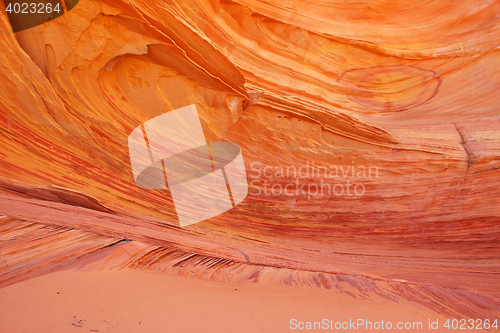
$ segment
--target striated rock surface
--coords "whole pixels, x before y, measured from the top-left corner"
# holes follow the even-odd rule
[[[14,34],[4,11],[0,17],[0,214],[5,216],[0,222],[0,287],[54,269],[79,266],[97,270],[126,266],[153,268],[226,281],[271,280],[281,283],[310,283],[329,288],[344,283],[391,297],[403,297],[450,316],[497,316],[500,311],[500,106],[500,30],[498,1],[439,2],[411,1],[318,2],[236,1],[88,1],[49,23]],[[180,229],[169,191],[140,189],[134,182],[126,141],[131,131],[154,116],[195,103],[207,141],[231,141],[241,147],[247,168],[250,193],[240,205],[215,218]],[[67,259],[77,253],[86,263],[77,265]],[[239,267],[236,274],[226,274],[230,265]],[[186,270],[177,269],[177,262],[186,262]]]

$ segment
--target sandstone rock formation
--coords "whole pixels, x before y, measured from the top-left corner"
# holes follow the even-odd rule
[[[2,68],[0,79],[0,246],[0,287],[55,269],[70,267],[102,268],[136,266],[225,281],[253,279],[293,284],[314,284],[331,289],[349,283],[360,295],[369,290],[390,297],[403,297],[450,316],[495,317],[500,313],[500,118],[500,30],[498,1],[365,1],[353,3],[335,0],[311,5],[310,1],[240,0],[93,1],[82,1],[70,12],[46,24],[14,34],[4,11],[0,18],[0,53]],[[126,140],[133,129],[157,115],[195,103],[208,141],[231,141],[241,147],[247,168],[250,193],[241,204],[218,217],[181,229],[168,191],[142,189],[134,183]],[[228,274],[236,265],[240,274]],[[75,254],[85,263],[74,263]]]

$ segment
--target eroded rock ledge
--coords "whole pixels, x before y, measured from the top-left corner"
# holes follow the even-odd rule
[[[468,303],[481,298],[474,313],[499,311],[499,263],[500,173],[500,71],[499,2],[368,2],[352,4],[332,2],[311,6],[309,1],[294,1],[294,8],[268,1],[224,1],[217,3],[198,1],[88,1],[83,1],[69,13],[49,23],[13,35],[4,12],[0,17],[0,59],[3,67],[0,78],[0,213],[34,227],[40,223],[88,233],[102,247],[123,239],[159,246],[236,263],[306,271],[310,274],[340,274],[372,283],[404,283],[438,295],[442,287],[454,290]],[[211,220],[182,229],[178,224],[169,192],[142,189],[135,185],[128,155],[127,137],[134,128],[157,115],[195,103],[208,141],[232,141],[242,148],[251,187],[249,196],[236,208]],[[305,176],[277,173],[279,167],[299,170],[308,165],[310,170],[337,170],[337,177],[327,176],[330,185],[363,184],[363,195],[320,193],[265,194],[292,184],[309,188],[320,185],[325,176],[314,172]],[[2,257],[9,246],[25,247],[25,243],[3,238]],[[38,246],[55,242],[49,236],[56,228],[43,227],[48,236]],[[435,311],[464,312],[465,307],[443,310],[440,304]],[[0,271],[10,279],[12,270],[8,263]],[[16,272],[29,275],[33,270],[19,265]],[[361,168],[376,170],[372,176],[360,173]],[[87,251],[78,238],[70,242]]]

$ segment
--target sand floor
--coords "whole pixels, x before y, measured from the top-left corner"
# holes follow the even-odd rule
[[[102,272],[80,272],[71,270],[53,273],[28,280],[0,289],[0,332],[154,332],[287,332],[314,331],[307,328],[307,322],[321,322],[321,330],[316,323],[316,331],[334,331],[385,332],[388,320],[395,326],[399,322],[422,322],[422,329],[399,330],[407,332],[448,331],[442,328],[445,318],[402,299],[398,303],[373,294],[368,300],[357,299],[335,290],[328,290],[315,287],[298,287],[251,283],[220,283],[169,275],[147,270],[122,269]],[[360,325],[357,330],[349,329],[335,329],[335,322],[346,327],[349,320],[353,321],[368,320],[375,326],[383,320],[385,329]],[[440,330],[428,330],[428,324],[439,320]]]

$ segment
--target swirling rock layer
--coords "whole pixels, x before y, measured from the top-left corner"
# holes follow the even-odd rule
[[[289,281],[289,270],[300,270],[300,278],[328,288],[344,278],[391,297],[396,295],[424,303],[426,298],[417,294],[425,289],[428,299],[451,299],[448,303],[429,301],[426,306],[443,313],[493,316],[499,312],[500,124],[499,116],[500,95],[498,2],[394,2],[367,1],[354,4],[332,1],[311,6],[310,1],[295,1],[292,5],[265,1],[88,1],[81,2],[64,16],[38,27],[13,34],[5,12],[0,17],[0,58],[3,67],[0,79],[0,213],[8,217],[2,221],[2,258],[2,286],[63,260],[72,250],[90,254],[114,243],[113,248],[133,249],[112,267],[133,263],[140,267],[156,256],[163,258],[158,265],[169,271],[182,257],[199,277],[213,269],[198,257],[211,258],[226,271],[229,264],[241,267],[238,274],[217,274],[222,280],[255,279]],[[171,196],[167,191],[142,189],[135,185],[128,154],[127,139],[132,130],[157,115],[195,103],[207,141],[230,141],[241,146],[248,173],[250,194],[241,204],[227,213],[187,228],[179,228]],[[33,248],[44,248],[49,256],[33,259],[25,249],[33,232],[42,234]],[[262,273],[270,266],[277,267],[270,276]],[[108,267],[93,257],[95,267]],[[23,235],[17,242],[11,232]],[[124,238],[132,243],[114,244]],[[9,256],[17,251],[22,257]]]

